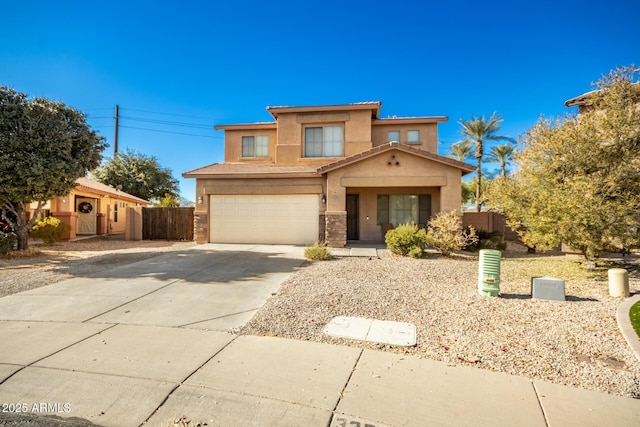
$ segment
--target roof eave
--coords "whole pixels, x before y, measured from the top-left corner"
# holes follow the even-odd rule
[[[421,117],[398,117],[390,118],[376,119],[372,121],[372,125],[406,124],[419,124],[434,123],[445,122],[449,120],[448,116],[425,116]]]
[[[261,122],[257,123],[233,124],[227,124],[215,125],[214,128],[216,130],[242,130],[277,129],[277,122],[267,122],[269,123]]]
[[[375,113],[372,114],[374,118],[378,117],[382,103],[378,101],[373,102],[365,102],[349,104],[320,105],[318,106],[267,106],[266,109],[277,121],[278,114],[283,113],[298,113],[321,112],[346,111],[367,110],[371,110]]]

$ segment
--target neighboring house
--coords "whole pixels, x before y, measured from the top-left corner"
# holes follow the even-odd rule
[[[587,104],[587,102],[592,95],[599,90],[593,90],[578,96],[565,101],[564,106],[569,107],[578,106],[578,113],[581,114],[588,111],[589,107]]]
[[[349,241],[382,242],[385,230],[403,223],[413,223],[424,226],[432,216],[441,211],[459,210],[461,205],[461,177],[475,170],[474,166],[437,154],[437,125],[449,119],[445,116],[393,118],[379,118],[381,102],[366,102],[353,104],[291,107],[266,107],[275,122],[220,125],[214,128],[225,131],[224,161],[184,173],[184,178],[196,178],[195,238],[197,242],[239,243],[308,244],[320,240],[334,247],[342,247]]]
[[[70,233],[64,238],[72,239],[80,235],[124,234],[125,230],[127,207],[147,206],[150,202],[124,192],[112,187],[87,178],[77,178],[76,186],[67,196],[57,197],[50,201],[43,207],[42,216],[53,216],[70,225]],[[31,210],[35,209],[37,203],[32,203]]]

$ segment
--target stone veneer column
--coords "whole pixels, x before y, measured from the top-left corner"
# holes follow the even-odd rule
[[[194,215],[194,240],[198,243],[208,243],[208,216],[206,212],[195,212]]]
[[[343,247],[346,245],[347,229],[346,231],[347,223],[347,211],[329,212],[328,210],[325,214],[326,220],[326,228],[325,243],[330,247]]]

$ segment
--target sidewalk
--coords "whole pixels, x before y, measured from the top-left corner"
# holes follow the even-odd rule
[[[279,284],[302,262],[297,248],[198,247],[185,256],[165,255],[109,272],[109,277],[79,278],[0,299],[0,423],[18,410],[34,415],[49,414],[76,421],[78,425],[131,426],[145,425],[167,427],[180,416],[212,426],[405,426],[500,426],[640,426],[640,400],[621,397],[494,372],[384,352],[273,337],[238,336],[228,331],[245,322]],[[40,418],[41,425],[51,425],[46,419]]]

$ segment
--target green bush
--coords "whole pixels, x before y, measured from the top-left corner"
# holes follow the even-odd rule
[[[478,251],[482,249],[486,249],[505,250],[507,246],[506,242],[504,242],[499,234],[495,232],[490,232],[486,230],[482,229],[477,229],[476,232],[477,238],[476,242],[464,246],[463,249],[474,252]],[[468,226],[464,231],[468,234],[471,232],[472,226]]]
[[[328,260],[332,258],[331,254],[324,243],[317,242],[312,245],[305,248],[304,255],[307,259],[316,260]]]
[[[464,247],[475,244],[479,240],[473,227],[463,230],[461,218],[455,210],[450,212],[441,212],[428,223],[428,234],[434,247],[441,252],[444,256],[448,256],[452,253],[460,250]]]
[[[0,254],[5,254],[11,251],[14,247],[17,242],[17,236],[13,233],[8,233],[0,232]]]
[[[393,253],[399,255],[417,258],[424,256],[424,250],[429,246],[431,242],[424,229],[419,229],[415,224],[403,224],[387,232],[385,236],[385,242],[389,250]]]
[[[30,237],[42,239],[47,244],[52,244],[61,241],[66,233],[70,230],[69,225],[54,217],[47,217],[37,221],[30,231]]]

